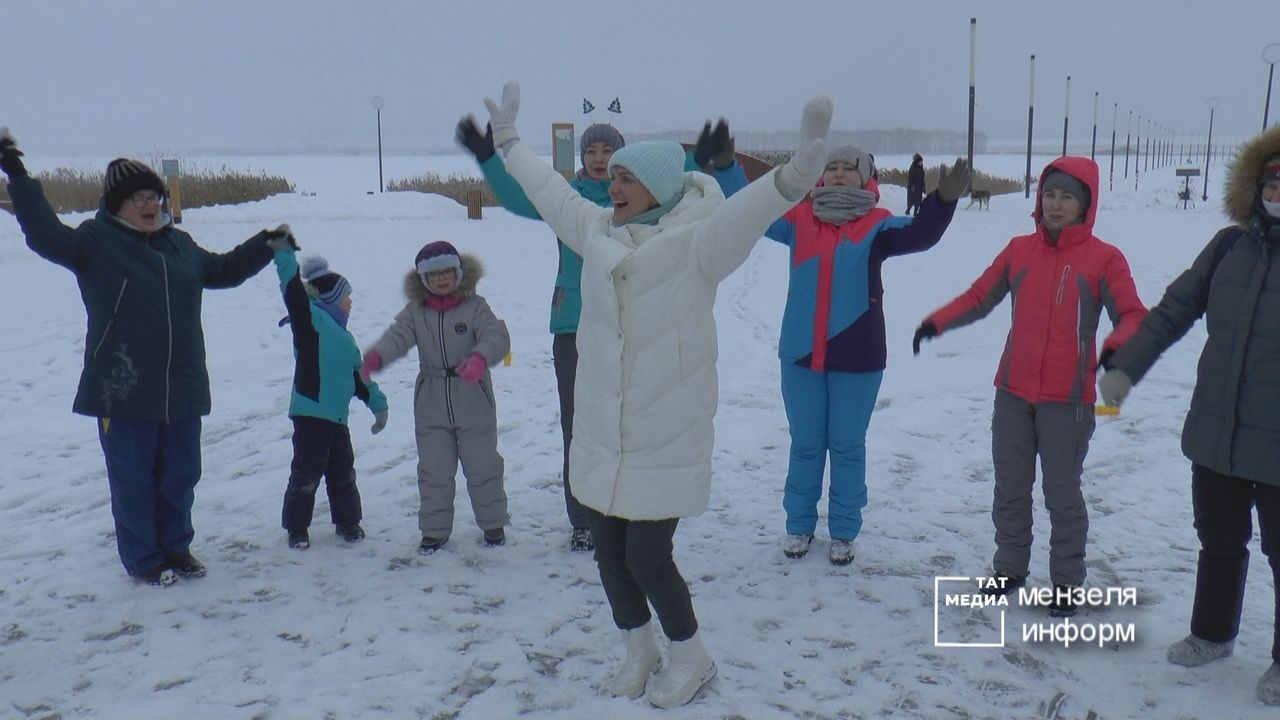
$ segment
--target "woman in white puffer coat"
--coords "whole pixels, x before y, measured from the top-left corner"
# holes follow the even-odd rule
[[[615,152],[609,163],[611,208],[604,208],[584,199],[520,140],[514,124],[519,104],[519,86],[508,82],[500,104],[486,99],[496,144],[503,149],[508,170],[558,237],[584,258],[575,415],[570,460],[571,492],[588,510],[600,574],[617,626],[626,633],[627,658],[610,684],[614,695],[641,696],[663,708],[687,703],[717,671],[702,645],[687,586],[673,560],[672,541],[679,518],[701,514],[709,502],[714,417],[718,401],[716,330],[713,311],[717,285],[744,262],[769,225],[805,196],[822,172],[832,107],[829,97],[814,98],[805,106],[800,147],[791,161],[726,200],[712,176],[684,172],[684,150],[673,141],[631,144]],[[670,642],[669,663],[652,678],[660,659],[650,620],[651,603]]]

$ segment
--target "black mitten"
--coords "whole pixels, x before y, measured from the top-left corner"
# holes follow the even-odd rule
[[[473,154],[478,162],[484,162],[495,154],[492,125],[486,125],[486,132],[482,135],[473,117],[467,116],[458,122],[455,137],[457,142]]]
[[[921,340],[935,337],[938,335],[938,331],[934,323],[929,320],[924,320],[915,332],[912,342],[913,355],[919,355]]]
[[[709,120],[704,126],[695,144],[694,159],[699,168],[704,168],[711,163],[716,170],[724,170],[731,166],[734,158],[734,143],[729,131],[727,123],[722,117],[713,129]]]
[[[7,128],[0,128],[0,168],[9,178],[24,177],[29,174],[21,159],[23,152],[17,148],[15,140]]]

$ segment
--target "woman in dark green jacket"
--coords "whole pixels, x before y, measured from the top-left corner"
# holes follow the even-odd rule
[[[1196,382],[1182,436],[1182,451],[1192,462],[1192,496],[1195,528],[1201,545],[1189,636],[1168,648],[1169,662],[1195,667],[1232,654],[1239,629],[1252,529],[1252,508],[1257,508],[1262,550],[1272,570],[1273,588],[1280,588],[1280,126],[1270,128],[1244,146],[1233,165],[1225,193],[1226,210],[1236,224],[1219,231],[1187,270],[1170,284],[1160,304],[1151,310],[1132,339],[1102,363],[1110,370],[1100,382],[1104,402],[1118,406],[1134,383],[1140,382],[1162,352],[1179,339],[1203,315],[1209,334],[1198,364]],[[1258,697],[1267,705],[1280,705],[1280,599],[1277,595],[1273,620],[1272,663],[1257,685]]]
[[[64,225],[46,200],[40,183],[28,175],[12,136],[0,128],[0,168],[7,174],[14,211],[31,250],[75,273],[87,316],[84,365],[73,407],[75,413],[97,418],[107,468],[119,555],[128,574],[155,585],[171,585],[178,576],[200,577],[206,568],[191,555],[193,490],[200,477],[200,418],[210,412],[210,394],[201,321],[202,290],[235,287],[262,270],[271,259],[264,230],[224,255],[200,248],[188,234],[175,228],[163,205],[168,192],[162,179],[143,162],[120,158],[109,163],[97,216],[73,228]]]

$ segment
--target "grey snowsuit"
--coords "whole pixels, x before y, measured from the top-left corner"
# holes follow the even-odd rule
[[[496,399],[488,369],[478,383],[469,384],[455,374],[455,368],[474,353],[482,355],[490,367],[503,359],[510,349],[510,337],[505,323],[494,315],[485,299],[475,294],[475,284],[484,272],[477,258],[462,254],[463,279],[458,291],[463,297],[461,303],[440,312],[426,304],[429,293],[415,270],[405,278],[405,292],[410,301],[370,350],[379,354],[386,365],[403,356],[416,345],[420,366],[413,393],[418,462],[417,477],[420,498],[419,527],[424,537],[448,539],[453,528],[456,469],[461,461],[476,522],[482,530],[500,529],[508,520],[507,500],[504,488],[504,461],[497,449]]]

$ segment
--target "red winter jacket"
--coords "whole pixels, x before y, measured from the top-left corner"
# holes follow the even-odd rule
[[[1105,306],[1114,329],[1103,344],[1102,352],[1114,351],[1134,334],[1147,311],[1140,300],[1123,253],[1092,235],[1098,200],[1098,167],[1088,158],[1064,156],[1048,164],[1041,176],[1041,184],[1051,169],[1063,171],[1087,185],[1092,196],[1083,222],[1063,228],[1054,244],[1041,223],[1041,193],[1035,206],[1036,232],[1013,238],[971,288],[925,319],[935,325],[939,334],[985,317],[1010,291],[1013,295],[1012,324],[993,384],[1031,403],[1049,402],[1094,403],[1097,356],[1095,348],[1097,326],[1101,310]]]

